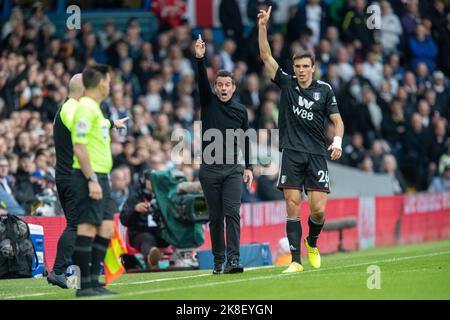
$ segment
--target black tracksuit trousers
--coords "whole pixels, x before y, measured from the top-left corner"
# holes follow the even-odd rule
[[[202,164],[200,168],[199,179],[207,202],[210,218],[209,224],[212,249],[215,264],[221,264],[225,262],[225,255],[228,261],[235,259],[239,259],[240,239],[240,208],[241,200],[242,180],[244,169],[242,165],[233,164],[213,165]],[[224,218],[226,225],[226,246],[224,235]]]

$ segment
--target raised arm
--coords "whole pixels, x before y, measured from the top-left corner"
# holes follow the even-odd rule
[[[213,96],[210,84],[208,78],[204,60],[205,50],[206,52],[206,46],[200,35],[195,45],[195,54],[197,62],[197,72],[198,84],[199,92],[201,107],[206,107],[207,104],[209,104]]]
[[[260,10],[257,16],[258,18],[259,31],[258,34],[259,44],[260,56],[263,62],[269,73],[272,80],[274,79],[279,66],[275,59],[273,58],[270,47],[267,37],[267,30],[268,20],[269,20],[272,7],[270,6],[268,10]]]

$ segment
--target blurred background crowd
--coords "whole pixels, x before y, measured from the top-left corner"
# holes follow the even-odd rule
[[[444,0],[384,0],[380,1],[352,0],[347,1],[293,0],[280,1],[248,0],[244,12],[237,0],[219,0],[218,14],[222,28],[199,27],[186,20],[187,6],[183,0],[152,0],[150,8],[158,17],[159,29],[153,38],[145,38],[139,18],[130,17],[124,29],[117,28],[114,20],[106,21],[101,29],[95,29],[91,21],[82,18],[80,30],[67,30],[59,37],[44,5],[38,2],[24,6],[15,6],[0,26],[0,196],[18,214],[58,214],[58,208],[45,212],[41,204],[54,203],[54,177],[55,155],[52,124],[56,111],[66,98],[69,78],[89,64],[109,63],[114,70],[110,97],[101,104],[105,116],[113,120],[130,116],[127,130],[112,130],[112,148],[114,160],[112,187],[118,205],[125,201],[140,173],[147,168],[159,170],[177,168],[183,171],[191,181],[197,179],[198,165],[177,163],[171,154],[176,142],[171,141],[172,132],[177,129],[193,130],[193,123],[201,117],[195,77],[194,42],[199,31],[207,45],[207,65],[211,83],[219,68],[234,72],[237,88],[235,97],[247,107],[251,126],[256,129],[277,129],[279,90],[266,74],[259,58],[256,15],[259,9],[271,5],[273,14],[269,28],[269,38],[273,55],[285,71],[292,73],[291,53],[300,48],[311,50],[316,54],[316,78],[328,82],[334,90],[345,126],[342,163],[371,174],[386,173],[394,177],[396,182],[396,193],[450,190],[450,142],[449,138],[450,94],[448,90],[450,71],[450,5]],[[243,202],[283,199],[282,193],[275,189],[278,163],[272,161],[274,175],[261,175],[262,164],[254,166],[255,181],[250,189],[243,188]],[[381,16],[380,28],[368,27],[369,15],[365,8],[377,3]],[[330,144],[334,135],[332,123],[326,125],[326,135]],[[258,136],[260,145],[271,139],[270,133]],[[180,156],[191,160],[196,154],[189,152]]]

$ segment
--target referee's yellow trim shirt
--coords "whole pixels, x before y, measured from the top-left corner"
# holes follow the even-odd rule
[[[110,143],[111,141],[109,130],[110,124],[109,120],[105,119],[101,110],[100,104],[91,98],[84,96],[79,101],[79,105],[74,114],[74,119],[71,132],[73,144],[86,144],[90,162],[90,163],[94,172],[98,173],[109,174],[112,168],[112,156]],[[81,169],[77,158],[74,154],[74,159],[73,168],[77,169]]]

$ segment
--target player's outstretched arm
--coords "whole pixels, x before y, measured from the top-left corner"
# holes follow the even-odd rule
[[[258,32],[259,44],[260,56],[262,60],[270,75],[271,79],[275,79],[275,76],[279,66],[275,59],[273,58],[267,36],[267,26],[271,11],[272,7],[270,6],[268,10],[260,10],[257,16],[258,18],[259,34]]]

